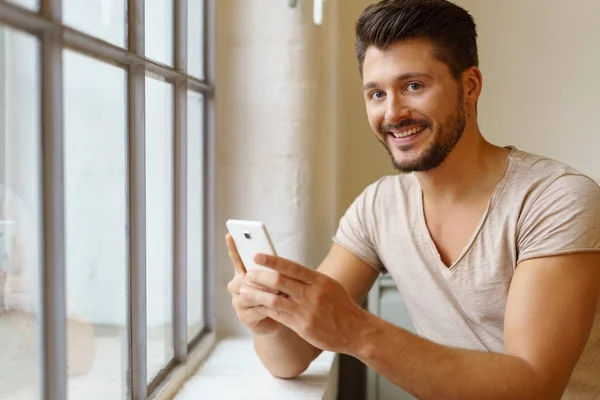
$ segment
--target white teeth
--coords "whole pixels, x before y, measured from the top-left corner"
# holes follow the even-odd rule
[[[417,133],[424,129],[424,127],[419,127],[417,128],[413,128],[407,131],[401,132],[394,132],[393,135],[397,138],[406,137]]]

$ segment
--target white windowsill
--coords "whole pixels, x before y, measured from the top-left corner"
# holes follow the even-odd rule
[[[190,377],[186,374],[189,378],[174,398],[178,400],[217,399],[222,400],[248,398],[266,400],[318,399],[335,400],[337,396],[338,372],[338,358],[335,353],[323,352],[302,375],[294,379],[285,380],[276,378],[269,374],[259,360],[254,350],[252,338],[235,338],[219,341],[212,352],[198,371]],[[173,392],[162,391],[160,398],[172,398]],[[178,375],[182,375],[181,370]]]

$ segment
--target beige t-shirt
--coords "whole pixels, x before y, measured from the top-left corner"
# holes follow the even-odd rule
[[[511,148],[506,169],[492,196],[481,220],[463,251],[450,267],[445,266],[430,236],[424,220],[421,189],[414,174],[387,176],[370,185],[354,202],[341,220],[334,241],[351,251],[380,272],[388,272],[399,288],[417,332],[424,337],[444,345],[493,352],[504,352],[503,326],[507,294],[515,269],[519,262],[532,258],[583,251],[600,251],[600,187],[591,179],[562,163]],[[563,399],[600,399],[600,307],[591,336],[568,385]]]

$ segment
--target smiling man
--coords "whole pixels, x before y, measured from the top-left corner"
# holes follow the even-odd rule
[[[226,240],[237,274],[228,287],[240,320],[253,331],[256,350],[267,369],[277,377],[292,377],[302,373],[322,349],[352,355],[419,399],[545,399],[600,399],[600,187],[588,177],[562,163],[510,147],[498,147],[484,140],[477,123],[477,102],[482,89],[482,75],[478,66],[475,22],[465,10],[445,0],[387,0],[368,7],[356,22],[357,52],[368,119],[377,139],[385,146],[399,174],[380,178],[356,198],[341,220],[330,253],[316,271],[281,258],[257,255],[255,261],[273,270],[246,272],[230,236]],[[403,294],[418,336],[378,318],[359,306],[380,273],[389,273]]]

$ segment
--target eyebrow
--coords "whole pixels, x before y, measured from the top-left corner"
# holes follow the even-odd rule
[[[395,81],[404,81],[417,78],[423,78],[434,79],[432,75],[428,73],[422,72],[409,72],[404,74],[403,74],[395,78]],[[370,89],[372,89],[379,86],[374,80],[363,85],[363,91]]]

